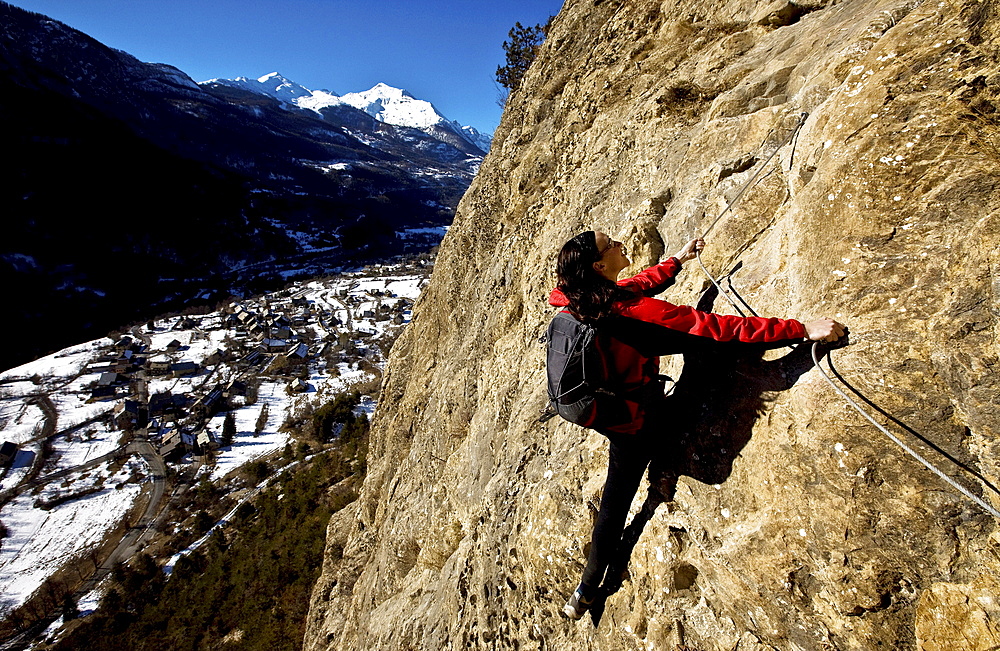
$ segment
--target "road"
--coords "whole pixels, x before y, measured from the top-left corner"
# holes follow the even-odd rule
[[[136,523],[131,526],[116,548],[84,583],[76,590],[74,597],[78,600],[93,590],[118,563],[127,561],[139,552],[150,540],[155,533],[155,523],[161,508],[166,486],[166,466],[158,452],[148,439],[145,429],[138,431],[133,441],[126,447],[129,452],[141,456],[150,468],[152,481],[146,508]]]
[[[99,464],[123,454],[135,454],[143,458],[149,469],[152,481],[144,491],[147,503],[143,513],[135,524],[131,526],[113,551],[77,589],[73,596],[76,601],[90,593],[113,569],[117,563],[129,560],[148,544],[155,533],[157,518],[167,512],[162,507],[166,486],[166,466],[156,447],[149,441],[147,428],[143,427],[136,431],[131,442],[125,446],[79,466],[61,470],[41,478],[30,478],[20,484],[3,497],[9,498],[23,490]],[[0,645],[0,651],[10,651],[24,649],[62,614],[58,611],[52,611],[29,629]],[[39,396],[38,403],[47,416],[42,435],[53,436],[57,414],[54,406],[47,396]],[[144,373],[137,373],[137,395],[142,407],[148,407],[148,390]],[[37,476],[40,466],[36,469],[31,471]]]

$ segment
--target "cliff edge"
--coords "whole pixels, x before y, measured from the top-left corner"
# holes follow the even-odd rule
[[[313,593],[305,649],[674,649],[988,649],[1000,644],[1000,547],[994,519],[911,458],[845,404],[822,379],[803,348],[735,358],[672,359],[663,366],[685,392],[689,413],[663,425],[665,439],[680,443],[659,465],[679,472],[675,490],[655,476],[626,582],[607,602],[600,624],[562,620],[556,615],[579,577],[606,469],[607,445],[601,436],[557,420],[536,422],[544,401],[544,332],[553,311],[546,302],[560,245],[581,230],[600,228],[626,243],[636,273],[704,231],[777,150],[740,200],[710,231],[704,263],[763,315],[806,319],[831,315],[851,327],[851,345],[832,352],[835,368],[861,395],[897,420],[876,416],[948,473],[996,506],[1000,453],[1000,220],[999,5],[991,0],[804,0],[800,2],[567,0],[523,85],[511,96],[490,153],[458,211],[411,324],[393,349],[373,427],[369,472],[359,499],[330,522],[325,570]],[[664,299],[732,311],[711,294],[696,263],[689,263]],[[801,113],[809,114],[796,137],[788,141]],[[632,509],[638,514],[648,495],[640,490]]]

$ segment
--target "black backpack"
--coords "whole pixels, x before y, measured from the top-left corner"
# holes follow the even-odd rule
[[[540,420],[545,421],[556,415],[575,424],[596,429],[626,423],[630,417],[630,412],[624,400],[608,388],[604,361],[598,348],[599,340],[598,328],[593,325],[581,322],[568,312],[559,312],[551,321],[546,336],[547,350],[546,354],[548,406]]]

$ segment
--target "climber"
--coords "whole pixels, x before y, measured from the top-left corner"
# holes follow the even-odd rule
[[[549,301],[583,322],[596,323],[600,351],[608,376],[604,388],[625,399],[620,422],[597,430],[610,441],[608,471],[586,565],[580,583],[564,607],[563,615],[578,620],[593,604],[609,564],[621,540],[628,511],[652,454],[654,435],[669,427],[670,416],[663,410],[666,401],[659,373],[659,355],[682,353],[728,341],[734,344],[791,343],[804,340],[834,342],[846,333],[843,325],[826,317],[806,323],[788,319],[719,315],[651,298],[671,285],[682,264],[694,258],[706,245],[701,238],[688,242],[676,255],[632,277],[618,281],[619,273],[631,264],[622,243],[599,231],[587,231],[567,241],[559,254],[557,264],[558,286],[550,294]]]

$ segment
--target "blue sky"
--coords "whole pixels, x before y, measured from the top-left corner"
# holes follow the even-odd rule
[[[561,8],[562,0],[59,0],[10,0],[10,4],[52,17],[112,47],[128,52],[144,61],[173,64],[199,82],[210,78],[257,77],[275,71],[310,89],[324,88],[339,94],[366,90],[379,82],[406,89],[415,96],[432,102],[446,117],[491,133],[499,122],[501,109],[496,104],[495,68],[504,61],[502,43],[516,20],[527,26],[542,23]]]

